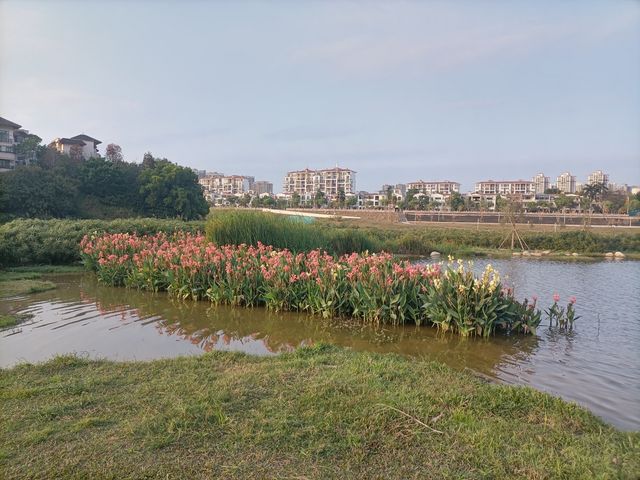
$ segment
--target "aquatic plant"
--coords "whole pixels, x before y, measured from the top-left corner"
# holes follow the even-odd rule
[[[450,258],[448,263],[419,265],[404,261],[397,261],[389,254],[354,253],[337,257],[318,249],[297,253],[264,245],[217,246],[198,234],[176,233],[171,235],[160,233],[152,236],[140,236],[133,234],[106,234],[99,236],[85,236],[81,243],[81,252],[85,265],[95,271],[100,281],[110,285],[120,285],[153,291],[167,291],[170,295],[183,299],[207,299],[213,303],[252,307],[262,305],[275,310],[304,311],[324,317],[355,317],[371,323],[433,325],[444,331],[452,331],[464,336],[475,335],[488,336],[496,332],[534,333],[542,316],[535,302],[515,300],[512,290],[502,287],[498,273],[489,264],[481,276],[475,277],[468,264]]]
[[[561,307],[557,304],[560,302],[560,294],[554,293],[553,298],[554,302],[552,306],[545,311],[549,319],[549,327],[556,326],[561,330],[572,330],[574,322],[580,318],[580,316],[576,315],[575,307],[576,299],[574,296],[570,297],[566,308]]]

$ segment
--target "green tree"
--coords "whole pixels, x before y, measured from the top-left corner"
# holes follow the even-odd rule
[[[300,205],[301,199],[300,195],[296,192],[294,192],[291,197],[291,206],[294,208],[298,208]]]
[[[80,191],[86,196],[96,197],[101,202],[110,206],[125,207],[137,209],[142,201],[139,194],[138,177],[141,169],[139,165],[123,162],[114,162],[101,158],[91,158],[82,164],[79,169]]]
[[[562,211],[573,206],[574,202],[575,201],[571,198],[563,194],[560,195],[556,197],[555,196],[554,202],[557,208]]]
[[[248,207],[251,201],[251,197],[250,195],[245,193],[245,194],[238,198],[238,205],[242,207]]]
[[[452,211],[463,211],[465,204],[464,199],[459,192],[453,192],[449,197],[447,201],[448,205]]]
[[[12,171],[3,174],[4,186],[5,191],[4,212],[11,216],[20,217],[42,218],[55,217],[69,217],[76,216],[78,212],[78,195],[77,180],[58,171],[50,171],[37,166],[29,166],[27,167],[19,167]]]
[[[152,152],[146,152],[143,157],[142,166],[145,168],[152,168],[155,164],[155,159],[151,153]]]
[[[592,209],[594,204],[601,207],[600,202],[603,196],[608,190],[607,186],[603,183],[591,183],[593,184],[588,184],[583,187],[581,193],[581,197],[589,199],[589,208]]]
[[[314,206],[315,208],[319,208],[321,206],[325,205],[327,200],[324,192],[320,190],[318,190],[314,196]]]
[[[16,144],[15,149],[19,165],[30,165],[35,164],[38,159],[43,153],[46,147],[41,145],[42,139],[38,136],[34,134],[27,134],[20,142]]]
[[[207,214],[209,207],[203,196],[202,188],[198,183],[197,175],[190,168],[182,167],[170,162],[166,159],[154,159],[153,166],[145,168],[139,174],[139,191],[144,203],[145,211],[152,215],[160,217],[178,217],[184,219],[192,219],[199,218]]]
[[[338,206],[341,208],[345,208],[346,196],[345,192],[343,188],[338,189],[337,200]]]

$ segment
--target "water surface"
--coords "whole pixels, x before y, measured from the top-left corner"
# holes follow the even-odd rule
[[[477,260],[474,268],[480,270],[490,262],[501,272],[505,282],[514,287],[518,297],[537,295],[547,305],[556,291],[565,299],[572,294],[578,298],[579,319],[574,332],[562,333],[544,326],[533,336],[496,337],[492,339],[464,339],[450,335],[443,335],[428,327],[372,327],[353,322],[333,321],[292,313],[274,313],[261,308],[249,309],[212,306],[209,302],[183,302],[170,299],[166,294],[155,294],[99,285],[92,274],[59,275],[50,278],[59,285],[57,289],[7,301],[0,307],[2,311],[33,314],[33,318],[19,327],[0,332],[0,367],[7,367],[22,361],[34,362],[48,359],[55,354],[74,353],[94,358],[121,360],[144,360],[202,353],[211,350],[232,350],[261,355],[273,355],[321,341],[361,350],[397,353],[442,361],[457,369],[469,369],[499,381],[529,385],[580,403],[611,423],[626,429],[640,429],[640,262],[626,261],[592,262],[552,261],[536,259]]]

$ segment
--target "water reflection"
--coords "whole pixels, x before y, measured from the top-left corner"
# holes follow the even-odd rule
[[[110,358],[149,358],[134,348],[128,355],[119,347],[121,340],[115,331],[144,328],[148,336],[146,352],[155,349],[158,357],[183,353],[184,347],[169,351],[166,342],[150,340],[158,333],[189,344],[202,351],[217,349],[238,350],[250,353],[271,355],[291,351],[300,346],[320,342],[327,342],[356,349],[426,357],[443,361],[460,368],[470,368],[489,375],[507,356],[521,361],[533,352],[537,344],[536,337],[500,338],[493,340],[464,339],[457,336],[439,333],[434,329],[414,326],[406,327],[371,326],[354,321],[338,320],[327,321],[313,316],[288,312],[275,312],[261,308],[247,309],[213,305],[207,302],[185,302],[173,299],[162,293],[158,294],[101,286],[92,275],[56,277],[59,289],[15,301],[12,310],[35,315],[34,319],[19,329],[25,342],[40,344],[20,349],[22,360],[31,350],[38,360],[49,347],[57,348],[46,339],[52,330],[66,329],[75,344],[84,349],[95,340],[96,326],[112,334],[99,337],[101,347],[95,354]],[[0,358],[1,365],[14,363],[4,348]],[[110,346],[116,350],[116,356],[109,354]],[[13,338],[12,343],[14,349],[19,341]]]
[[[33,314],[33,319],[18,328],[0,332],[0,366],[6,367],[21,361],[41,361],[55,354],[75,352],[97,358],[140,360],[195,354],[212,350],[235,350],[261,355],[273,355],[317,342],[327,342],[359,350],[389,352],[441,361],[459,369],[471,369],[497,380],[531,385],[581,403],[622,428],[640,429],[640,357],[640,304],[637,288],[640,283],[640,262],[586,264],[519,259],[492,260],[521,298],[535,294],[548,299],[556,291],[564,297],[578,295],[580,319],[574,332],[564,333],[543,326],[535,337],[499,337],[492,339],[469,339],[440,334],[430,327],[376,327],[350,321],[327,321],[301,314],[277,313],[260,308],[250,309],[212,306],[209,302],[184,302],[171,299],[165,294],[155,294],[99,285],[93,275],[65,275],[52,278],[60,288],[3,303],[0,310]],[[483,260],[474,266],[480,271],[489,260]]]

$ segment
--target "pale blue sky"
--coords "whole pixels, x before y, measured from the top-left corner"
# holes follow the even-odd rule
[[[458,180],[466,191],[478,180],[528,178],[541,171],[553,178],[568,169],[582,182],[593,169],[604,169],[618,183],[640,184],[640,2],[631,0],[575,1],[319,2],[238,2],[0,1],[0,114],[40,135],[45,141],[82,132],[122,146],[127,161],[140,161],[145,150],[187,166],[271,180],[278,191],[286,170],[340,165],[358,171],[358,189],[375,190],[383,183],[446,179]]]

